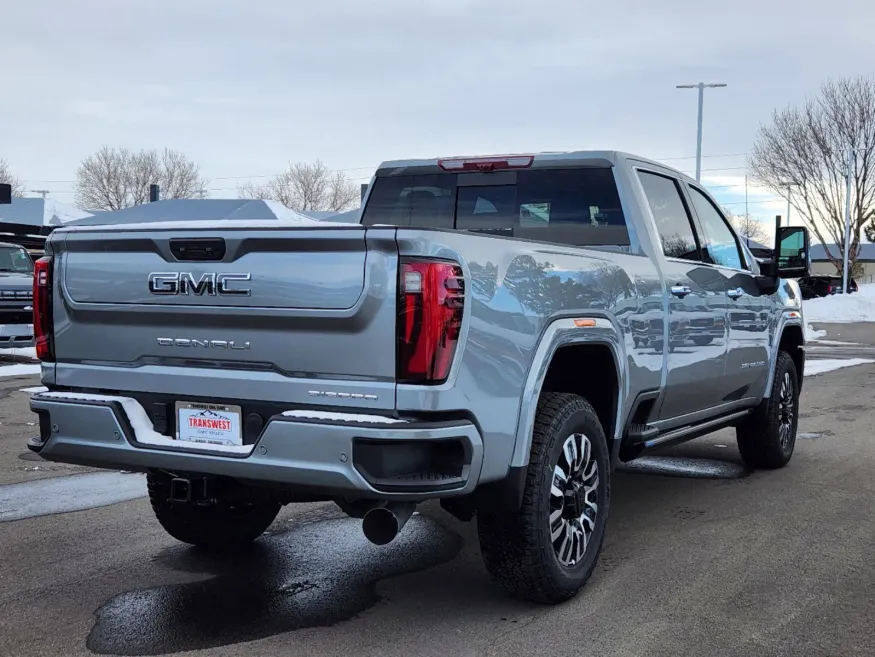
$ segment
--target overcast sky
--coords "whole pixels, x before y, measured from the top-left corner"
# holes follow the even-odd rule
[[[695,151],[696,91],[675,89],[680,83],[725,82],[728,88],[706,91],[703,177],[721,201],[742,212],[744,164],[757,128],[776,107],[801,102],[831,76],[875,74],[872,28],[875,8],[862,0],[735,0],[730,2],[605,0],[231,0],[7,0],[0,4],[0,154],[30,189],[49,189],[57,200],[73,202],[72,179],[79,160],[102,145],[180,149],[201,165],[214,197],[235,197],[236,179],[277,173],[291,161],[321,160],[364,183],[380,160],[421,156],[599,148],[629,150],[693,172]],[[751,189],[751,212],[767,216],[784,209],[772,193]]]

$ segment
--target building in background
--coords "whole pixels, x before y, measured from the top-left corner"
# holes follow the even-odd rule
[[[0,241],[22,245],[34,257],[40,256],[43,252],[46,236],[55,228],[75,222],[93,215],[74,206],[62,203],[50,198],[13,198],[11,204],[0,205]]]
[[[866,243],[860,245],[861,250],[856,262],[861,271],[857,279],[857,283],[864,283],[875,282],[875,244]],[[827,255],[823,244],[813,244],[811,250],[812,274],[836,276],[841,274]],[[833,256],[840,257],[840,249],[834,244],[829,244],[829,251]]]

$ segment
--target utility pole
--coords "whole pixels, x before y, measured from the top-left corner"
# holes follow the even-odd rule
[[[37,194],[41,194],[42,198],[44,199],[46,198],[48,193],[50,193],[50,190],[30,190],[32,194],[33,193]]]
[[[703,111],[704,89],[709,88],[727,87],[726,83],[708,83],[700,82],[696,84],[678,85],[675,87],[681,89],[693,88],[698,89],[698,109],[697,132],[697,145],[696,168],[695,178],[698,183],[700,180],[701,169],[702,147],[703,119]]]

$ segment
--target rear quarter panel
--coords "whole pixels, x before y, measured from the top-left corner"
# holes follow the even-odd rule
[[[530,373],[537,375],[540,363],[534,362],[539,343],[555,336],[550,327],[563,318],[600,317],[610,322],[621,373],[621,418],[625,418],[638,390],[659,387],[663,369],[663,354],[652,348],[639,348],[633,338],[633,326],[659,340],[663,335],[662,321],[651,323],[647,308],[663,307],[663,285],[655,265],[646,256],[603,250],[580,248],[465,233],[398,229],[397,238],[400,256],[425,256],[456,260],[462,266],[468,285],[466,292],[466,311],[460,347],[448,382],[433,388],[398,385],[397,409],[470,412],[482,431],[485,457],[481,482],[504,478],[513,455],[522,406],[537,401],[524,398]],[[599,372],[581,372],[582,377],[599,376]],[[576,329],[583,340],[586,329]]]

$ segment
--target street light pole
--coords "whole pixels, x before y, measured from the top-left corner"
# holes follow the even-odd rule
[[[850,235],[851,219],[851,203],[852,177],[855,149],[849,148],[847,154],[846,189],[845,228],[844,244],[843,263],[843,294],[848,295]]]
[[[708,83],[700,82],[696,84],[679,85],[675,88],[684,89],[698,89],[698,106],[697,129],[697,144],[696,167],[695,179],[698,183],[700,180],[701,168],[703,125],[703,112],[704,90],[706,88],[726,87],[726,83]]]

